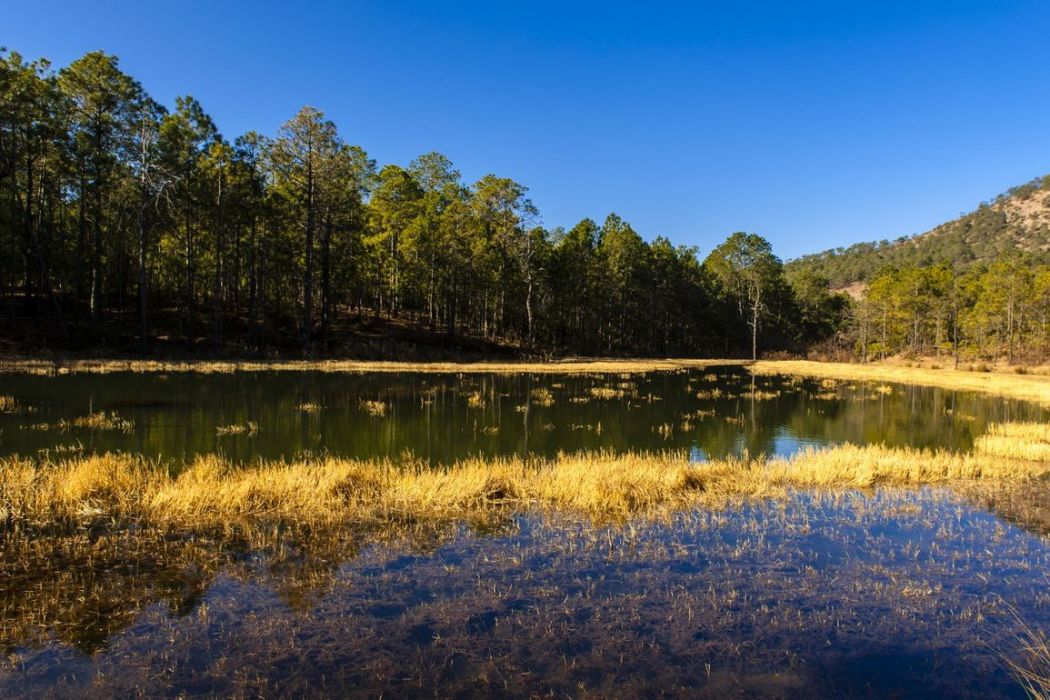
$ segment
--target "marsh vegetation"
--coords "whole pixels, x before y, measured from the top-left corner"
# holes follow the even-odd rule
[[[1050,425],[1042,406],[981,394],[885,383],[888,378],[767,376],[734,366],[645,373],[398,375],[304,373],[5,376],[3,391],[20,410],[0,415],[3,443],[0,458],[0,695],[387,693],[615,694],[657,687],[670,692],[788,696],[925,693],[980,697],[1019,697],[1046,677],[1045,632],[1050,621]],[[99,415],[126,421],[131,430],[108,429]],[[68,426],[67,430],[35,430],[36,423]]]

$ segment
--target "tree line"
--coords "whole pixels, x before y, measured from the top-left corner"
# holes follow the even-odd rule
[[[755,234],[734,234],[702,260],[696,248],[675,245],[661,236],[647,242],[628,222],[611,213],[600,224],[587,218],[570,228],[544,228],[526,187],[510,178],[487,175],[468,185],[444,155],[427,152],[406,165],[377,165],[362,147],[349,143],[320,110],[304,106],[271,137],[251,131],[228,141],[196,99],[180,96],[170,108],[160,104],[108,54],[93,51],[60,69],[6,50],[0,53],[0,285],[5,309],[0,331],[11,342],[74,348],[200,346],[244,351],[339,352],[347,332],[360,319],[395,319],[414,328],[509,343],[530,353],[608,355],[750,355],[773,349],[796,350],[835,334],[846,314],[845,301],[828,293],[826,280],[804,275],[789,278],[767,242]]]
[[[917,236],[898,238],[894,241],[864,242],[803,256],[786,264],[789,274],[804,268],[829,279],[833,287],[840,288],[859,282],[866,282],[881,269],[945,264],[961,272],[976,264],[985,263],[1020,250],[1030,254],[1031,261],[1050,264],[1050,227],[1039,213],[1047,208],[1050,194],[1050,176],[1043,176],[1012,188],[990,201],[982,203],[975,210]]]
[[[879,359],[899,354],[975,359],[1005,358],[1008,362],[1044,360],[1050,347],[1050,265],[1040,262],[1036,254],[1014,251],[985,262],[973,264],[962,270],[945,263],[884,268],[872,277],[862,298],[853,303],[849,322],[840,331],[860,360]]]

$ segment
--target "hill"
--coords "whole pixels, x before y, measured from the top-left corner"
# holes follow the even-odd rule
[[[1050,175],[1011,189],[990,202],[982,203],[976,210],[916,236],[853,245],[804,256],[787,263],[787,272],[794,275],[809,272],[828,278],[832,288],[858,292],[869,277],[887,266],[921,265],[945,262],[956,266],[960,271],[975,264],[993,259],[1001,253],[1018,250],[1032,253],[1039,261],[1050,262]]]

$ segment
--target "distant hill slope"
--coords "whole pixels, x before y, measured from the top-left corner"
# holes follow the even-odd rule
[[[1022,249],[1050,262],[1050,175],[1010,190],[989,203],[984,203],[974,211],[917,236],[873,243],[862,243],[804,256],[787,263],[788,273],[797,273],[808,270],[828,278],[832,288],[858,292],[868,278],[886,266],[895,265],[950,263],[962,269],[975,263],[993,259],[1000,253]]]

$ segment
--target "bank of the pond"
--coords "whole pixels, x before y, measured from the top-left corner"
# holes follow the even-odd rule
[[[1035,402],[1050,407],[1050,375],[994,371],[987,372],[926,367],[911,367],[899,364],[883,363],[856,364],[807,361],[776,360],[772,361],[761,360],[747,365],[753,373],[764,375],[786,375],[858,381],[887,382],[944,388],[953,390],[978,392],[1015,399]]]
[[[416,362],[349,360],[291,360],[269,361],[245,360],[192,361],[131,359],[64,359],[50,360],[27,358],[0,359],[0,373],[13,373],[43,375],[70,374],[105,374],[122,372],[145,373],[199,373],[204,374],[269,371],[279,372],[377,373],[494,374],[532,373],[547,374],[634,373],[703,368],[713,366],[747,364],[740,360],[656,359],[570,359],[546,362]]]
[[[641,511],[724,504],[727,499],[779,497],[792,490],[911,486],[960,482],[1015,482],[1050,477],[1050,426],[1039,424],[1002,424],[977,441],[973,453],[846,445],[821,450],[807,449],[790,458],[729,459],[692,463],[685,454],[593,453],[565,454],[549,459],[519,457],[465,460],[445,469],[410,460],[357,460],[318,458],[289,462],[262,461],[249,465],[236,464],[216,455],[200,456],[173,475],[169,466],[126,453],[42,461],[17,458],[0,459],[0,523],[38,525],[89,521],[137,523],[180,528],[211,527],[237,522],[359,523],[469,518],[508,508],[568,509],[600,518],[614,518]]]
[[[728,365],[747,366],[752,372],[762,375],[784,375],[862,381],[890,382],[976,392],[1029,401],[1050,407],[1050,375],[1009,371],[975,371],[885,363],[856,364],[797,360],[760,360],[755,362],[732,359],[572,359],[547,362],[421,362],[337,360],[226,361],[195,361],[128,359],[66,359],[0,358],[0,374],[9,373],[40,375],[134,373],[179,373],[226,374],[241,372],[411,373],[452,374],[612,374],[686,370]]]

